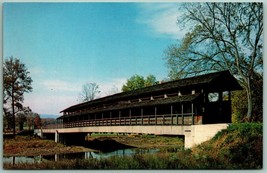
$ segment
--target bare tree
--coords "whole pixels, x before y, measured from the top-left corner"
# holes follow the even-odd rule
[[[247,105],[248,109],[247,113],[246,120],[250,121],[252,117],[252,83],[255,78],[262,78],[263,68],[263,56],[262,52],[263,44],[263,3],[254,2],[252,3],[185,3],[182,7],[184,11],[184,15],[178,20],[178,24],[184,26],[191,27],[192,31],[186,34],[180,45],[171,45],[166,52],[167,64],[170,70],[169,75],[172,78],[179,78],[213,71],[228,70],[237,78],[246,91],[247,95]]]
[[[82,92],[80,94],[79,98],[80,102],[85,102],[90,101],[95,99],[100,92],[99,90],[99,86],[95,83],[87,83],[83,85],[82,88]]]

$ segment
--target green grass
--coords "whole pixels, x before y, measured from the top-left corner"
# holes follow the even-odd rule
[[[195,164],[198,162],[192,162],[184,159],[181,154],[159,153],[161,154],[151,154],[139,155],[139,154],[132,156],[117,157],[113,157],[97,160],[98,159],[78,160],[64,160],[56,162],[49,161],[45,162],[28,164],[18,164],[14,165],[10,164],[4,164],[4,169],[94,169],[123,169],[121,170],[130,169],[187,169],[191,169],[193,165],[191,164]],[[196,168],[205,169],[206,167],[201,167],[201,164],[196,164]],[[190,157],[184,157],[188,159]]]
[[[263,123],[233,123],[228,128],[217,133],[211,140],[204,143],[198,146],[193,149],[194,153],[201,155],[206,155],[211,158],[218,161],[227,168],[232,169],[258,169],[262,168],[263,162]]]

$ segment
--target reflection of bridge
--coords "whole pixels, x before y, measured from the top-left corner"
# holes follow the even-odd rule
[[[98,132],[137,133],[168,135],[180,135],[185,137],[185,147],[190,147],[193,145],[204,141],[216,134],[216,132],[226,127],[228,123],[231,123],[231,90],[242,89],[233,76],[226,70],[221,72],[213,73],[174,81],[148,87],[129,92],[125,92],[109,96],[84,103],[72,106],[62,111],[63,115],[59,117],[57,125],[44,127],[42,133],[46,136],[55,138],[56,142],[70,143],[76,141],[84,140],[85,136],[89,133]]]

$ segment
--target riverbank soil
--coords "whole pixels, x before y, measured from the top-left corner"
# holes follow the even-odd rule
[[[56,143],[54,141],[41,139],[37,137],[31,136],[15,136],[15,138],[5,138],[4,136],[3,147],[3,156],[29,156],[48,155],[64,153],[85,152],[90,151],[94,151],[94,150],[87,148],[79,146],[66,146],[62,144]]]
[[[152,135],[130,135],[98,134],[94,134],[87,137],[87,146],[83,147],[84,146],[66,146],[62,144],[56,143],[52,140],[47,140],[32,136],[17,136],[14,138],[4,138],[4,142],[3,153],[4,156],[29,156],[48,155],[64,153],[86,152],[98,150],[105,151],[127,148],[140,148],[145,149],[156,148],[161,149],[178,148],[183,147],[183,142],[181,138],[175,137],[168,137]],[[101,148],[100,144],[103,144],[104,147]]]

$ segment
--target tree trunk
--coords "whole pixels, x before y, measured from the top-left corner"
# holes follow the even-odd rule
[[[24,129],[24,124],[25,123],[21,122],[19,124],[19,131],[23,131]]]
[[[247,85],[248,85],[246,90],[247,92],[247,107],[248,109],[247,114],[245,120],[249,122],[251,121],[252,115],[252,106],[253,108],[252,101],[252,94],[251,85],[251,81],[248,77],[248,80]]]
[[[13,124],[12,122],[13,134],[14,138],[16,133],[16,129],[15,114],[15,109],[14,96],[14,92],[12,88],[11,100],[12,98],[12,120]]]

